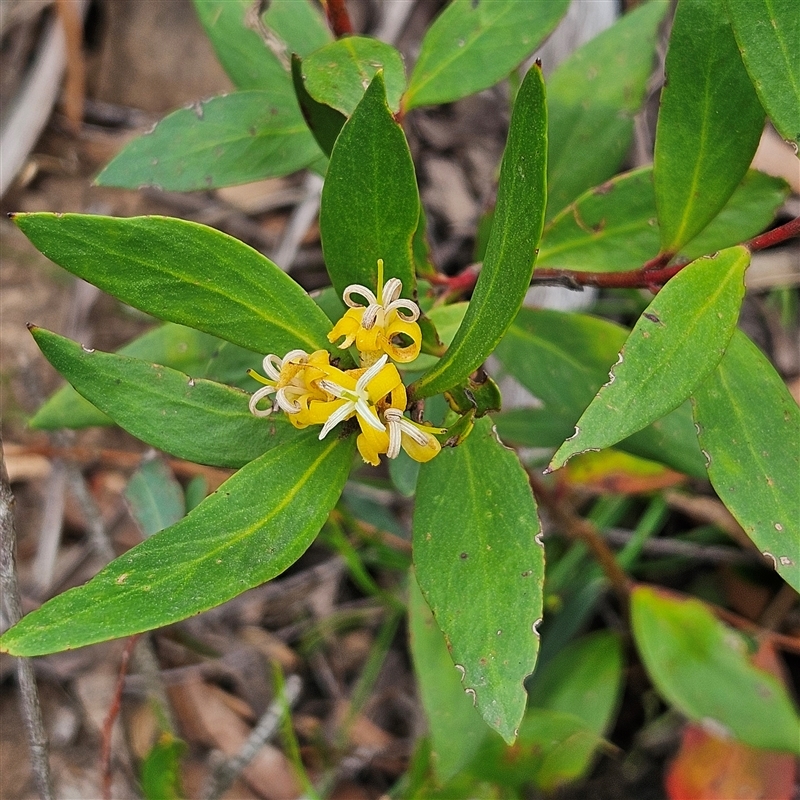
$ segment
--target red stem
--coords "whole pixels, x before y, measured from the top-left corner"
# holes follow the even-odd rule
[[[336,37],[340,38],[345,35],[353,33],[353,28],[351,20],[345,4],[345,0],[323,0],[323,3],[329,24]]]
[[[653,258],[637,269],[617,272],[597,272],[542,268],[535,271],[531,283],[558,283],[574,288],[585,286],[593,286],[601,288],[645,288],[655,292],[690,262],[685,260],[668,266],[672,254],[666,253]],[[743,246],[752,252],[761,250],[800,235],[800,216],[779,227],[744,242]],[[465,293],[474,288],[480,271],[479,265],[474,264],[469,266],[455,277],[441,276],[430,279],[434,284],[446,286],[449,292]]]
[[[113,699],[104,723],[102,733],[101,765],[102,783],[102,794],[103,800],[111,800],[112,796],[111,751],[112,736],[114,723],[119,715],[124,684],[130,658],[141,634],[137,634],[130,637],[122,653],[119,673]]]
[[[800,235],[800,216],[789,222],[765,233],[755,237],[744,244],[751,252],[758,251]]]

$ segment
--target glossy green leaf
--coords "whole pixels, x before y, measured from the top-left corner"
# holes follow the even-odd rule
[[[693,393],[693,403],[700,444],[708,457],[708,475],[719,496],[757,546],[789,584],[800,592],[800,409],[769,361],[743,333],[736,331],[720,364]]]
[[[416,285],[412,252],[412,240],[419,218],[419,197],[414,169],[405,135],[387,106],[382,72],[378,72],[358,106],[340,133],[333,150],[321,198],[320,227],[324,257],[334,287],[340,296],[348,285],[358,283],[375,291],[377,279],[377,259],[383,258],[386,278],[395,277],[402,280],[404,297],[413,297]]]
[[[468,302],[459,302],[447,305],[436,306],[429,311],[427,315],[434,324],[438,335],[442,343],[450,345],[462,322],[468,306]],[[422,353],[408,366],[415,372],[429,369],[439,360],[434,356]]]
[[[527,477],[515,454],[498,442],[489,419],[481,419],[461,446],[446,449],[420,469],[413,527],[413,546],[417,580],[447,642],[452,659],[461,674],[462,687],[471,697],[485,721],[511,743],[515,738],[527,702],[523,681],[533,670],[539,645],[536,627],[541,618],[544,550],[537,538],[541,529]]]
[[[151,330],[122,347],[118,353],[177,369],[194,377],[207,377],[204,371],[208,363],[223,342],[217,338],[188,327],[171,323],[166,323]],[[57,391],[44,403],[28,424],[34,429],[51,430],[62,428],[76,429],[98,425],[111,425],[112,420],[93,406],[70,386],[66,385]],[[228,382],[216,377],[221,382]]]
[[[618,176],[600,186],[590,189],[551,220],[545,228],[536,267],[599,272],[607,272],[637,269],[659,252],[660,234],[657,222],[651,167],[645,167]],[[767,227],[788,195],[788,186],[783,180],[750,170],[720,213],[698,236],[681,248],[681,255],[691,259],[735,245],[756,235]]]
[[[547,139],[547,119],[544,85],[540,67],[534,65],[527,74],[517,94],[500,173],[496,211],[484,261],[471,301],[460,327],[444,357],[409,388],[412,398],[426,397],[446,391],[461,382],[477,369],[494,349],[517,314],[529,285],[543,226],[546,189]]]
[[[624,161],[633,139],[633,119],[643,101],[648,80],[653,70],[657,31],[670,4],[661,0],[651,0],[623,17],[612,26],[581,47],[556,69],[548,81],[549,153],[548,180],[548,218],[552,217],[587,189],[613,176]]]
[[[583,773],[594,752],[602,741],[580,718],[572,714],[541,708],[530,708],[526,714],[521,726],[517,743],[511,747],[506,747],[496,738],[486,742],[476,758],[472,770],[479,777],[504,786],[519,788],[532,784],[542,791],[551,792],[559,787],[576,779]]]
[[[747,171],[759,141],[764,122],[764,113],[743,64],[721,0],[679,0],[666,59],[666,79],[662,93],[655,145],[654,178],[662,252],[675,253],[704,229],[726,203]]]
[[[404,103],[406,108],[451,102],[490,87],[504,78],[538,47],[553,30],[567,9],[570,0],[494,0],[488,1],[453,0],[428,29],[422,43],[419,57],[413,69]]]
[[[344,115],[327,105],[317,102],[307,91],[304,82],[302,72],[302,60],[294,53],[292,57],[291,70],[293,85],[299,106],[307,125],[322,151],[329,157],[331,153],[337,137],[346,120]]]
[[[290,83],[279,90],[238,92],[209,99],[171,113],[156,125],[152,131],[131,141],[96,178],[99,185],[133,188],[152,186],[170,191],[192,191],[235,185],[292,173],[307,166],[322,155],[302,116]]]
[[[685,267],[662,289],[636,323],[605,383],[577,423],[574,435],[564,442],[551,461],[550,469],[561,468],[573,455],[592,449],[598,450],[615,444],[676,408],[690,396],[693,390],[719,363],[735,329],[744,292],[744,273],[750,261],[750,254],[743,246],[722,251],[716,256],[702,258]]]
[[[256,458],[269,449],[296,437],[296,430],[281,414],[267,420],[253,416],[248,409],[249,396],[240,390],[202,379],[194,379],[181,372],[134,358],[85,349],[77,343],[41,328],[32,327],[31,331],[39,347],[50,362],[80,393],[128,432],[151,445],[186,460],[218,466],[236,468]]]
[[[647,671],[662,696],[689,718],[720,734],[726,735],[756,747],[800,753],[800,720],[783,685],[772,674],[757,668],[751,663],[745,641],[740,634],[717,620],[707,606],[695,599],[680,599],[650,587],[640,586],[633,591],[631,606],[631,615],[634,638]]]
[[[752,80],[761,103],[775,127],[784,138],[800,145],[800,17],[795,0],[725,0],[726,9],[746,68]]]
[[[39,213],[15,215],[15,222],[38,249],[55,263],[133,306],[162,319],[191,326],[254,351],[282,355],[295,347],[309,351],[328,347],[329,321],[298,284],[260,253],[232,237],[197,223],[162,216],[114,218],[92,215]]]
[[[309,429],[242,468],[179,523],[149,538],[112,562],[87,584],[61,594],[26,616],[0,638],[0,650],[18,655],[41,655],[130,635],[176,622],[222,603],[275,577],[295,562],[310,545],[340,495],[351,466],[355,445],[355,438],[317,440],[317,429]]]
[[[395,47],[371,38],[358,36],[349,36],[331,43],[309,55],[301,64],[306,89],[312,98],[333,108],[348,116],[352,114],[378,70],[383,70],[387,102],[390,109],[396,113],[399,109],[401,96],[405,88],[405,71],[402,57]]]
[[[186,504],[182,487],[163,458],[156,457],[145,461],[132,475],[125,489],[124,494],[131,514],[146,538],[178,522],[186,513]]]
[[[628,331],[615,323],[586,315],[543,309],[523,308],[495,352],[507,371],[545,404],[543,408],[513,410],[494,416],[502,437],[520,445],[534,447],[556,447],[574,432],[575,423],[602,385],[607,382],[609,371],[625,341]],[[620,443],[620,448],[639,456],[654,459],[695,477],[706,477],[703,457],[698,447],[690,410],[686,404]]]
[[[223,67],[239,89],[258,89],[281,91],[289,84],[288,65],[289,52],[294,52],[302,57],[323,46],[331,40],[331,35],[318,8],[307,0],[271,0],[266,11],[261,18],[265,26],[277,35],[277,43],[286,45],[286,66],[269,48],[257,30],[257,23],[252,17],[257,8],[250,0],[194,0],[194,6]]]
[[[412,574],[409,583],[409,627],[410,645],[422,703],[429,723],[433,761],[437,777],[443,783],[460,773],[470,761],[488,732],[485,724],[473,705],[471,697],[465,693],[442,634]]]

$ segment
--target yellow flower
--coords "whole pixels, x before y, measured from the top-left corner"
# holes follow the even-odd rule
[[[394,402],[405,402],[405,390],[396,367],[388,363],[388,356],[384,355],[369,368],[344,372],[337,370],[319,383],[320,388],[336,399],[325,402],[310,402],[309,407],[309,421],[324,424],[318,439],[323,439],[337,424],[356,415],[361,431],[357,444],[362,455],[370,463],[376,464],[369,442],[377,438],[382,441],[381,433],[388,439],[385,427],[378,414],[378,405],[386,402],[387,395]]]
[[[388,436],[389,442],[386,454],[388,458],[396,458],[399,453],[401,446],[412,459],[424,463],[430,460],[440,452],[441,446],[439,442],[432,434],[437,433],[444,433],[445,429],[428,426],[416,423],[404,417],[402,409],[390,407],[383,414],[384,419],[388,426]]]
[[[317,385],[334,368],[329,365],[329,353],[324,350],[316,351],[309,356],[304,350],[291,350],[283,359],[271,354],[267,355],[263,360],[262,366],[267,378],[262,377],[252,370],[247,371],[250,376],[265,385],[251,396],[249,406],[251,413],[259,417],[267,417],[277,408],[286,412],[293,423],[298,427],[305,427],[308,423],[304,423],[302,418],[307,411],[308,405],[312,400],[323,401],[330,399],[329,395]],[[275,395],[272,405],[265,409],[259,409],[258,405],[261,400],[273,394]]]
[[[420,313],[418,305],[410,300],[400,298],[403,283],[395,277],[383,283],[383,259],[378,259],[378,275],[377,296],[367,287],[358,284],[348,285],[343,294],[343,300],[349,308],[327,337],[333,343],[344,337],[337,346],[343,350],[355,344],[361,355],[362,366],[368,367],[377,361],[380,353],[385,353],[398,363],[410,363],[419,355],[421,343],[421,331],[417,321]],[[398,343],[398,337],[407,337],[412,342],[407,345]],[[366,307],[354,300],[354,295],[366,299]]]

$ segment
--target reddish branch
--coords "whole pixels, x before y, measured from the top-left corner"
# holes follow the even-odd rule
[[[585,286],[593,286],[603,288],[643,288],[656,291],[691,262],[686,259],[670,265],[673,254],[666,253],[648,261],[638,269],[618,272],[599,272],[544,268],[535,270],[531,283],[546,283],[563,285],[569,288],[579,289]],[[750,252],[759,251],[792,238],[800,236],[800,217],[785,224],[743,243]],[[447,287],[448,292],[463,293],[471,291],[475,286],[480,270],[480,265],[474,263],[454,277],[441,276],[432,279],[433,283]]]
[[[122,653],[120,669],[113,699],[103,726],[102,735],[101,769],[102,779],[102,794],[103,800],[111,800],[112,794],[111,751],[113,727],[120,711],[122,695],[130,658],[141,635],[137,634],[130,637]]]
[[[353,28],[351,20],[345,4],[345,0],[323,0],[323,4],[329,24],[335,35],[338,38],[353,32]]]
[[[613,552],[593,523],[577,514],[566,501],[549,488],[541,478],[532,471],[527,471],[531,487],[538,502],[546,508],[555,523],[570,537],[584,542],[595,558],[620,600],[622,607],[626,609],[631,587],[631,580],[619,564]]]

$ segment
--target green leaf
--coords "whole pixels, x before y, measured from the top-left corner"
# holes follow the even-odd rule
[[[800,45],[800,20],[794,0],[724,0],[742,58],[762,105],[781,136],[800,145]]]
[[[132,515],[146,538],[178,522],[186,514],[186,504],[182,487],[163,458],[156,457],[143,462],[131,477],[125,489],[125,497]]]
[[[599,735],[604,735],[612,723],[621,698],[624,662],[622,649],[619,637],[608,631],[600,631],[584,637],[569,644],[536,672],[529,687],[529,706],[572,714],[582,720],[590,730]]]
[[[693,393],[693,404],[700,445],[707,454],[709,477],[719,496],[763,554],[771,560],[778,573],[800,592],[800,420],[800,409],[771,364],[744,334],[736,331],[720,364]]]
[[[570,0],[493,0],[489,2],[475,2],[471,0],[453,0],[428,29],[423,40],[418,60],[413,70],[404,103],[407,108],[451,102],[490,87],[504,78],[538,47],[553,30],[567,9]]]
[[[462,322],[468,306],[468,302],[458,302],[447,305],[435,306],[428,312],[427,316],[434,324],[438,335],[442,343],[450,345]],[[437,357],[422,353],[409,366],[416,372],[421,372],[431,368],[438,361]]]
[[[427,397],[446,391],[462,381],[475,371],[494,349],[516,316],[529,286],[544,219],[547,154],[547,119],[544,84],[540,67],[535,64],[527,74],[518,92],[511,119],[509,134],[501,167],[495,216],[481,272],[464,319],[447,351],[440,361],[410,387],[410,395],[415,398]]]
[[[239,89],[261,89],[280,92],[289,82],[288,69],[265,43],[251,18],[256,7],[250,0],[194,0],[194,6],[223,67]],[[265,26],[277,35],[279,43],[285,43],[288,52],[294,52],[302,57],[323,46],[331,40],[331,35],[318,9],[306,0],[271,0],[265,13],[261,18]]]
[[[475,709],[470,695],[465,693],[442,634],[437,625],[413,575],[409,583],[409,627],[410,645],[422,703],[429,723],[433,761],[437,777],[442,784],[459,774],[469,763],[488,732],[484,722]]]
[[[471,434],[459,447],[447,448],[420,469],[413,527],[413,546],[417,580],[442,632],[463,684],[486,722],[508,742],[513,743],[527,703],[523,682],[534,668],[539,643],[536,627],[541,618],[544,551],[538,539],[540,528],[535,504],[526,475],[515,454],[497,440],[489,419],[478,420]]]
[[[358,36],[348,36],[329,44],[313,53],[303,60],[302,71],[306,89],[312,98],[350,116],[358,105],[376,73],[383,69],[387,102],[390,109],[396,113],[400,107],[400,99],[405,88],[405,71],[402,57],[398,51],[390,45],[371,38]]]
[[[222,603],[275,577],[297,560],[310,545],[340,495],[351,466],[355,445],[355,438],[317,440],[317,429],[309,429],[242,468],[179,523],[149,538],[111,563],[87,584],[61,594],[26,616],[0,638],[0,650],[18,655],[41,655],[130,635],[176,622]]]
[[[126,355],[177,369],[195,377],[207,377],[204,371],[209,361],[223,342],[215,337],[181,325],[166,323],[151,330],[119,349],[118,354]],[[54,393],[39,409],[29,423],[31,428],[46,430],[65,428],[77,429],[97,425],[113,425],[112,420],[93,406],[70,386],[66,385]]]
[[[550,463],[551,470],[561,467],[574,455],[592,449],[598,450],[615,444],[676,408],[690,396],[693,390],[718,364],[734,332],[744,294],[744,273],[750,261],[749,251],[742,246],[722,251],[716,256],[702,258],[687,266],[665,285],[636,323],[605,383],[577,423],[574,435],[561,446]]]
[[[639,586],[632,593],[631,612],[633,634],[645,667],[662,696],[689,718],[719,732],[756,747],[800,753],[799,718],[784,687],[775,676],[755,667],[748,657],[747,646],[741,635],[719,621],[703,603],[694,599],[679,599],[647,586]]]
[[[602,739],[590,730],[580,718],[572,714],[541,708],[531,708],[527,712],[520,728],[518,741],[513,747],[506,747],[496,737],[486,742],[476,758],[472,770],[479,777],[501,785],[519,789],[531,783],[543,792],[550,792],[580,776]]]
[[[294,438],[298,433],[281,414],[267,420],[253,416],[248,409],[249,396],[240,390],[202,379],[194,379],[179,371],[126,356],[85,349],[77,343],[41,328],[32,327],[31,331],[38,345],[51,364],[85,397],[127,431],[151,445],[186,460],[223,467],[237,468],[256,458],[269,449]]]
[[[38,213],[16,215],[13,219],[38,250],[60,266],[135,307],[159,318],[191,326],[256,352],[283,354],[296,347],[310,351],[328,347],[327,334],[332,327],[324,314],[292,279],[258,252],[230,236],[200,224],[167,217],[113,218],[93,215]]]
[[[324,257],[334,287],[340,296],[348,285],[357,283],[375,291],[377,279],[377,260],[383,258],[385,266],[385,279],[396,277],[403,282],[403,296],[413,297],[416,286],[411,244],[419,216],[419,197],[413,164],[405,136],[386,103],[383,73],[378,71],[358,106],[340,133],[332,153],[321,197],[320,226]]]
[[[181,800],[185,795],[182,788],[181,782],[180,759],[188,749],[186,743],[165,732],[151,748],[146,755],[141,765],[141,784],[145,800]]]
[[[291,83],[277,91],[242,91],[209,99],[171,113],[158,123],[152,131],[131,141],[95,179],[99,185],[132,188],[153,186],[170,191],[192,191],[235,185],[292,173],[307,166],[321,156],[320,151],[300,112]]]
[[[597,272],[606,272],[638,269],[659,252],[660,234],[657,222],[651,167],[646,167],[620,175],[605,183],[589,190],[552,219],[544,229],[536,268],[550,268]],[[750,169],[720,214],[697,237],[681,248],[681,255],[691,259],[735,245],[756,235],[767,227],[788,195],[788,185],[782,180]]]
[[[656,35],[669,3],[651,0],[625,16],[579,49],[554,71],[548,82],[548,110],[549,120],[548,217],[552,217],[584,191],[614,175],[626,157],[633,138],[633,119],[643,101],[648,80],[653,70]]]
[[[494,416],[502,438],[529,447],[556,447],[572,434],[577,420],[600,388],[608,379],[608,373],[625,341],[628,331],[615,323],[586,315],[543,309],[523,308],[495,352],[507,371],[545,404],[543,408],[514,410]],[[688,403],[620,443],[620,448],[636,455],[654,459],[695,477],[706,478],[705,461],[698,446]]]
[[[680,0],[675,16],[665,68],[666,73],[656,134],[654,176],[662,252],[675,253],[705,228],[725,204],[747,171],[759,141],[764,122],[764,113],[743,64],[721,0]]]
[[[329,157],[331,153],[337,137],[346,120],[344,115],[332,108],[315,100],[307,91],[303,80],[301,59],[293,53],[291,67],[292,80],[297,100],[307,125],[322,151]]]

